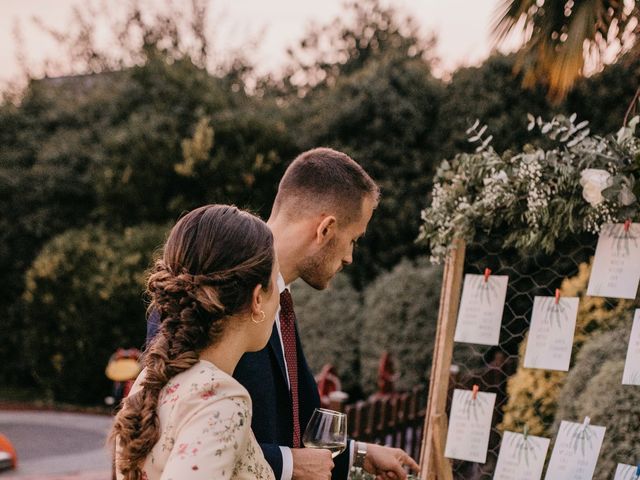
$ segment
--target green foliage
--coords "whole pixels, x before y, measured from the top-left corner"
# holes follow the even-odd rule
[[[349,393],[353,399],[360,396],[360,339],[362,328],[360,313],[362,303],[361,296],[350,284],[346,275],[342,272],[332,282],[330,288],[323,291],[317,291],[300,280],[292,284],[292,294],[294,299],[298,324],[305,351],[311,370],[315,373],[319,373],[323,366],[328,363],[334,365],[341,380],[343,390]]]
[[[269,215],[278,184],[287,164],[298,152],[293,145],[292,137],[279,117],[283,115],[279,108],[268,101],[253,99],[200,119],[193,131],[182,143],[184,157],[188,152],[185,148],[198,140],[198,124],[202,130],[206,122],[211,130],[208,134],[210,138],[200,135],[200,141],[211,143],[212,147],[203,150],[201,145],[200,157],[189,172],[180,172],[181,162],[173,166],[179,175],[179,187],[170,203],[170,210],[177,212],[206,203],[232,203],[255,210],[265,218]]]
[[[25,365],[16,358],[27,323],[23,310],[35,311],[38,301],[21,305],[26,273],[47,241],[63,232],[98,223],[116,231],[148,222],[162,223],[174,220],[180,212],[210,202],[234,203],[267,216],[279,181],[287,163],[303,150],[322,145],[344,150],[363,165],[382,186],[382,199],[348,274],[357,289],[365,288],[379,273],[393,268],[402,257],[414,258],[425,253],[414,241],[420,228],[420,201],[429,195],[435,162],[469,148],[462,133],[475,117],[488,124],[496,150],[515,149],[534,139],[522,121],[526,112],[548,116],[550,111],[541,91],[521,93],[518,77],[512,76],[513,58],[497,55],[477,68],[460,69],[447,84],[431,76],[433,39],[420,36],[414,23],[374,0],[349,4],[344,15],[330,25],[312,30],[294,52],[291,68],[282,82],[259,78],[253,92],[245,82],[252,67],[240,56],[226,65],[212,57],[204,27],[206,4],[200,0],[177,14],[140,15],[140,4],[132,2],[126,24],[118,25],[108,51],[99,50],[93,39],[91,8],[78,11],[78,24],[58,33],[62,41],[60,50],[72,52],[67,63],[80,75],[31,81],[17,102],[0,104],[0,254],[0,310],[6,329],[0,349],[0,383],[26,382]],[[613,66],[581,82],[566,105],[591,121],[594,133],[617,131],[637,81],[637,62]],[[577,232],[577,226],[565,222],[576,209],[561,196],[548,211],[554,227]],[[346,383],[357,389],[359,370],[358,341],[349,354],[331,350],[349,372]],[[64,288],[70,278],[55,277],[56,305],[75,304],[78,291]],[[516,235],[528,243],[530,226],[516,216]],[[460,163],[477,162],[480,170],[487,156],[483,153],[457,157]],[[68,263],[80,266],[74,250],[64,250]],[[534,151],[526,151],[517,157],[504,156],[506,162],[518,163]],[[318,350],[316,368],[331,358]],[[130,297],[139,296],[139,287],[130,283]],[[469,182],[474,189],[482,179]],[[572,199],[579,200],[579,188]]]
[[[536,138],[528,131],[523,120],[529,112],[535,115],[549,116],[556,111],[546,100],[544,91],[538,88],[524,94],[521,85],[522,77],[513,73],[515,57],[497,54],[490,57],[480,66],[460,68],[456,71],[447,85],[439,115],[438,130],[440,158],[450,158],[458,153],[469,151],[468,137],[464,132],[477,119],[488,126],[488,130],[493,136],[492,145],[496,151],[502,152],[508,149],[517,150]]]
[[[640,56],[632,52],[625,56],[617,63],[608,66],[601,72],[578,81],[574,89],[569,95],[566,102],[566,111],[576,112],[579,118],[589,120],[592,131],[601,135],[616,131],[622,126],[628,109],[632,107],[632,115],[640,105],[636,104],[634,110],[632,102],[638,86],[638,78],[640,78]]]
[[[361,374],[363,390],[369,394],[376,390],[378,366],[382,353],[387,350],[392,357],[398,378],[395,386],[399,390],[407,390],[421,383],[425,383],[430,371],[435,338],[442,272],[441,268],[429,265],[425,258],[414,263],[405,260],[388,273],[381,274],[364,292],[364,304],[361,314],[362,318],[361,339]]]
[[[112,101],[118,108],[118,115],[110,117],[110,123],[102,129],[98,141],[102,149],[102,161],[95,161],[93,172],[97,200],[96,215],[100,219],[116,225],[133,225],[142,221],[164,221],[178,213],[169,209],[172,199],[181,193],[184,187],[174,167],[182,158],[182,141],[193,134],[192,130],[201,118],[228,107],[233,101],[233,97],[225,94],[219,81],[194,65],[187,59],[172,63],[159,59],[153,59],[144,65],[124,72],[126,79],[122,90],[113,95]]]
[[[491,137],[478,120],[466,133],[474,133],[469,141],[481,143],[473,154],[458,154],[450,161],[443,161],[436,175],[431,205],[422,212],[423,223],[419,240],[430,247],[433,262],[439,262],[443,259],[455,236],[471,242],[477,231],[489,232],[500,227],[508,229],[510,233],[504,239],[504,247],[515,247],[525,252],[536,250],[552,253],[557,243],[572,235],[588,232],[597,233],[605,223],[614,223],[638,216],[640,204],[633,192],[638,192],[634,178],[640,174],[640,140],[635,134],[635,127],[640,119],[635,119],[615,136],[601,137],[590,136],[585,121],[575,124],[576,114],[568,118],[559,115],[547,123],[529,114],[529,128],[539,127],[555,146],[547,149],[525,146],[520,153],[505,152],[501,157],[490,145]],[[593,180],[593,175],[606,177],[611,183]]]
[[[15,352],[19,350],[19,338],[22,321],[17,310],[16,299],[20,298],[24,284],[24,274],[44,242],[52,236],[72,227],[84,225],[95,202],[89,172],[95,131],[101,127],[92,123],[95,111],[88,107],[81,92],[76,92],[73,102],[66,98],[58,97],[34,83],[18,108],[8,103],[0,106],[0,206],[3,213],[0,217],[0,283],[2,287],[0,298],[0,314],[3,318],[3,341],[0,345],[0,383],[12,383],[26,378],[25,373],[18,365]]]
[[[324,364],[330,363],[336,366],[345,390],[352,394],[352,398],[359,398],[362,393],[371,394],[377,389],[377,375],[380,358],[384,351],[391,353],[399,377],[395,385],[397,390],[406,390],[426,381],[430,368],[434,342],[441,280],[441,269],[430,265],[424,258],[414,263],[405,259],[391,271],[381,275],[364,290],[364,300],[359,293],[351,287],[345,274],[338,275],[328,290],[319,292],[299,281],[292,286],[297,315],[305,348],[305,353],[314,372],[319,372]]]
[[[119,347],[139,347],[145,339],[145,309],[143,298],[145,271],[150,264],[153,252],[163,243],[166,228],[161,226],[142,225],[119,232],[112,232],[100,227],[89,226],[80,230],[70,230],[55,237],[46,244],[26,274],[26,286],[23,296],[23,324],[20,332],[23,337],[22,356],[35,380],[52,399],[77,403],[97,403],[109,390],[109,382],[104,375],[104,369],[110,355]]]
[[[640,414],[640,404],[637,400],[637,386],[622,385],[622,378],[633,313],[629,310],[624,316],[624,323],[614,330],[596,335],[587,342],[577,357],[575,365],[569,373],[558,399],[558,406],[556,414],[556,425],[562,420],[581,422],[585,416],[590,416],[592,424],[606,426],[606,431],[594,478],[598,480],[610,479],[614,476],[617,463],[631,463],[637,458],[640,433],[637,428],[637,419]]]

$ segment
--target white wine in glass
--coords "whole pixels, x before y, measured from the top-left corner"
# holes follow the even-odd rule
[[[334,458],[345,450],[347,445],[347,420],[345,414],[339,412],[321,408],[316,408],[306,428],[302,439],[305,447],[326,449],[332,452],[332,458]]]

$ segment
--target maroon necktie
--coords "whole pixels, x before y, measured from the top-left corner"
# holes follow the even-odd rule
[[[280,311],[279,315],[281,332],[285,359],[288,371],[292,404],[293,424],[293,448],[300,448],[300,427],[299,414],[297,352],[295,332],[295,316],[291,294],[287,288],[280,295]]]

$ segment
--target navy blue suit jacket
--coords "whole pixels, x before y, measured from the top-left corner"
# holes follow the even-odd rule
[[[277,328],[274,323],[272,334],[266,347],[258,352],[246,353],[239,362],[233,375],[248,391],[252,399],[253,410],[252,419],[252,429],[266,459],[271,466],[277,480],[281,478],[283,465],[280,447],[293,447],[293,428],[292,405],[286,374],[284,357]],[[298,370],[299,415],[302,434],[315,408],[320,407],[319,394],[315,380],[305,358],[296,325],[296,334]],[[348,475],[349,449],[334,459],[335,466],[332,475],[332,480],[346,480]],[[159,326],[160,316],[154,310],[148,318],[147,331],[147,344],[155,335]]]

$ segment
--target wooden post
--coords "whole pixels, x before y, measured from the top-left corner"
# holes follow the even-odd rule
[[[458,239],[454,241],[453,248],[447,257],[444,269],[435,345],[433,354],[429,393],[422,440],[420,464],[421,468],[420,476],[421,480],[452,480],[452,471],[450,461],[444,457],[447,428],[446,406],[456,323],[462,287],[465,253],[465,242]]]

